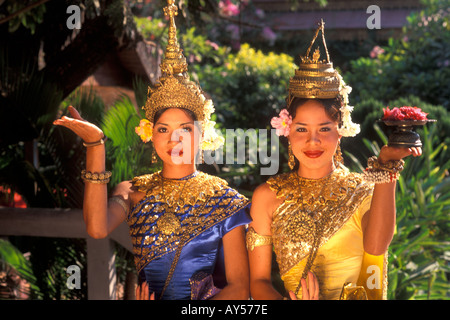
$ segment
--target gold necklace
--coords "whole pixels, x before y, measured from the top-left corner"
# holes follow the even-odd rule
[[[165,213],[158,219],[156,223],[157,227],[161,233],[167,236],[177,233],[181,227],[181,223],[179,219],[176,215],[178,208],[183,207],[185,204],[182,198],[183,193],[185,188],[188,183],[193,178],[189,178],[185,181],[177,201],[176,202],[170,201],[170,204],[167,198],[164,189],[164,179],[161,175],[161,186],[163,199],[167,206]]]
[[[184,184],[178,199],[176,202],[171,205],[175,205],[175,209],[166,211],[157,221],[157,227],[159,228],[160,232],[166,235],[176,234],[181,228],[181,221],[177,218],[176,213],[179,207],[184,206],[185,202],[182,198],[182,195],[188,183],[186,183],[194,178],[188,178]],[[160,295],[161,300],[165,292],[172,278],[180,257],[181,251],[193,230],[195,225],[191,220],[191,223],[188,223],[187,230],[181,237],[176,251],[167,277],[163,288]],[[166,196],[164,190],[164,179],[161,175],[161,187],[164,201],[168,206],[168,208],[172,207],[167,203]],[[202,211],[207,202],[205,200],[198,210],[193,210],[192,215],[196,218],[198,218],[198,213]]]
[[[297,182],[299,187],[304,186],[310,189],[314,187],[319,183],[322,183],[322,187],[314,202],[317,206],[313,209],[315,210],[308,213],[311,218],[315,226],[313,237],[313,243],[310,250],[306,264],[303,271],[302,275],[295,291],[296,296],[301,288],[301,279],[306,279],[308,273],[311,268],[316,256],[319,247],[320,241],[320,236],[322,232],[325,223],[327,219],[318,214],[323,212],[326,205],[326,201],[322,201],[321,198],[325,189],[326,185],[330,179],[334,171],[324,177],[316,180],[314,179],[302,178],[296,173]],[[305,207],[305,202],[302,196],[302,210],[300,211],[306,212]]]

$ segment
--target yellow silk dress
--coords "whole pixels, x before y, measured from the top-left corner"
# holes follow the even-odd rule
[[[363,235],[361,225],[362,217],[370,208],[373,186],[364,182],[360,174],[350,172],[344,168],[338,168],[328,176],[320,179],[305,179],[297,176],[295,172],[280,175],[267,180],[270,187],[284,202],[275,210],[271,227],[274,249],[282,278],[286,290],[295,292],[300,300],[302,295],[299,285],[300,279],[309,270],[315,274],[319,283],[319,300],[331,300],[386,299],[386,278],[385,255],[373,256],[366,253],[363,247]],[[307,259],[312,255],[313,259]]]

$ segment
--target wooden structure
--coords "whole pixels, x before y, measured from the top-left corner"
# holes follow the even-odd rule
[[[107,107],[113,105],[120,95],[124,94],[128,96],[137,107],[142,107],[137,105],[133,88],[133,82],[135,75],[143,78],[149,85],[157,80],[160,75],[159,65],[161,61],[162,51],[157,44],[143,40],[139,42],[133,47],[110,53],[103,64],[81,84],[81,87],[91,87],[103,101]]]
[[[326,22],[327,35],[327,39],[332,40],[351,40],[356,39],[361,40],[368,37],[369,32],[376,32],[376,40],[385,40],[400,33],[402,28],[406,23],[406,17],[413,11],[419,10],[421,5],[419,0],[328,0],[326,7],[321,7],[318,3],[313,1],[305,2],[302,0],[298,0],[298,6],[293,9],[293,0],[253,0],[252,2],[256,8],[263,10],[265,14],[264,21],[272,30],[283,34],[287,34],[295,32],[297,36],[307,32],[313,32],[318,21],[322,18]],[[381,29],[375,30],[369,30],[367,27],[367,20],[371,14],[367,12],[367,8],[372,5],[376,5],[380,8],[381,16]]]
[[[30,236],[86,239],[87,247],[87,291],[89,300],[116,300],[116,273],[115,266],[114,241],[131,251],[132,247],[127,224],[124,222],[105,239],[93,239],[87,233],[81,210],[77,209],[55,209],[33,208],[22,209],[5,207],[0,209],[0,236]]]

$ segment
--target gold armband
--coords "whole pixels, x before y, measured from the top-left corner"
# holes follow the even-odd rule
[[[246,241],[247,249],[251,251],[252,251],[257,247],[267,245],[272,245],[272,236],[263,236],[258,234],[253,228],[254,227],[250,227],[246,235]]]
[[[109,199],[110,202],[115,202],[119,204],[124,210],[127,216],[129,212],[129,208],[123,199],[118,196],[114,196]]]

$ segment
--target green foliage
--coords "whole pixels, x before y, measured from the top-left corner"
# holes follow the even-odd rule
[[[183,53],[191,65],[190,64],[190,69],[197,70],[199,66],[202,66],[206,64],[212,64],[216,66],[222,65],[226,56],[230,50],[227,46],[220,46],[211,41],[204,35],[199,33],[195,27],[191,27],[178,33],[177,37],[183,50]],[[145,40],[155,42],[160,48],[165,48],[167,44],[167,21],[159,18],[145,17],[134,17],[137,29]]]
[[[31,298],[37,298],[41,296],[39,289],[35,284],[36,278],[32,269],[31,264],[17,248],[8,241],[0,239],[0,274],[2,274],[2,284],[0,294],[0,299],[7,299],[12,297],[14,298],[19,294],[30,295]],[[26,281],[30,287],[28,288],[22,283],[17,282],[20,279]],[[9,295],[7,297],[5,291],[9,291]],[[17,280],[17,276],[21,277],[18,279]]]
[[[144,144],[135,132],[134,128],[138,126],[141,118],[145,118],[143,114],[138,113],[135,107],[128,96],[122,96],[106,113],[102,121],[101,127],[104,133],[108,137],[107,150],[107,165],[113,172],[111,179],[110,185],[115,186],[118,182],[129,180],[138,175],[149,173],[156,170],[157,167],[150,168],[151,160],[151,148]]]
[[[289,78],[295,68],[292,58],[286,55],[273,53],[265,54],[252,48],[247,44],[243,44],[239,52],[235,54],[229,54],[223,67],[215,68],[204,66],[202,74],[197,74],[203,89],[212,96],[216,109],[218,120],[225,128],[256,128],[268,126],[271,118],[285,105],[285,100]]]
[[[408,18],[408,24],[404,27],[401,39],[389,39],[387,46],[383,47],[384,51],[375,58],[362,57],[351,62],[351,70],[345,76],[346,82],[351,84],[354,90],[352,97],[356,103],[371,98],[385,102],[395,99],[400,96],[414,95],[427,102],[436,105],[441,105],[449,109],[448,93],[450,92],[450,47],[450,25],[449,0],[424,0],[425,9],[417,13],[412,13]]]
[[[76,207],[76,203],[65,203],[63,179],[74,182],[71,178],[74,172],[73,167],[69,168],[74,157],[79,157],[80,153],[77,149],[76,140],[68,135],[63,130],[54,128],[52,122],[57,114],[62,95],[55,84],[48,81],[43,75],[39,73],[35,64],[24,57],[18,61],[16,68],[12,68],[11,57],[6,49],[0,51],[0,89],[1,93],[0,98],[0,152],[0,183],[11,186],[13,190],[24,196],[28,206],[41,207],[66,207],[71,204]],[[39,155],[39,169],[33,162],[30,149],[36,148]]]
[[[428,119],[437,119],[434,132],[439,140],[444,142],[450,145],[450,115],[448,110],[441,106],[436,106],[423,101],[418,97],[410,95],[411,96],[400,97],[385,103],[372,97],[370,97],[356,104],[352,116],[353,121],[361,125],[361,133],[355,137],[347,138],[341,140],[343,150],[347,151],[353,156],[357,158],[362,162],[374,153],[367,148],[362,148],[365,144],[364,140],[376,142],[378,144],[384,144],[388,141],[383,141],[378,131],[381,130],[389,136],[392,129],[377,121],[383,117],[383,108],[389,107],[414,106],[420,107],[424,112],[428,113]],[[416,128],[418,134],[422,134],[423,129],[420,127]],[[350,156],[346,155],[345,159]]]
[[[165,47],[167,43],[167,22],[163,19],[148,17],[138,17],[134,16],[133,18],[136,25],[137,29],[144,39],[157,42],[161,47]]]
[[[33,3],[35,1],[8,1],[8,4],[6,6],[8,16],[14,14],[21,10],[25,11],[22,12],[15,17],[10,20],[8,26],[8,31],[12,33],[16,31],[21,26],[22,26],[30,30],[31,34],[34,34],[36,30],[36,26],[42,23],[46,9],[45,3],[28,10],[25,10],[25,7]],[[0,19],[5,17],[0,15]]]
[[[415,158],[408,157],[405,161],[405,168],[398,183],[396,198],[397,217],[395,234],[389,249],[388,288],[388,299],[447,299],[450,288],[448,277],[450,269],[448,265],[450,246],[448,235],[450,231],[450,224],[448,219],[450,211],[450,179],[448,170],[450,163],[448,144],[441,141],[436,133],[438,128],[437,124],[424,127],[421,137],[423,144],[423,156]],[[364,138],[365,143],[371,154],[379,154],[379,145]],[[363,166],[355,160],[351,165],[358,171],[362,170]],[[382,141],[386,142],[387,138],[380,129],[376,129]]]
[[[221,66],[230,50],[228,47],[222,46],[208,40],[206,36],[202,35],[199,35],[195,28],[191,27],[186,30],[180,37],[180,43],[183,49],[183,52],[190,63],[195,65],[192,67],[196,70],[205,66],[206,64],[216,66]]]
[[[431,126],[431,130],[424,128],[424,153],[422,157],[415,159],[408,159],[405,170],[400,181],[397,196],[397,228],[395,237],[390,248],[390,268],[389,272],[390,294],[390,299],[449,299],[448,293],[450,288],[448,280],[450,269],[448,265],[448,254],[450,250],[450,243],[448,236],[450,229],[449,217],[450,211],[450,179],[448,171],[450,165],[448,145],[439,141],[435,134],[435,126]]]

